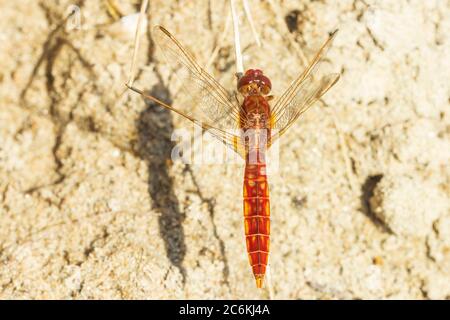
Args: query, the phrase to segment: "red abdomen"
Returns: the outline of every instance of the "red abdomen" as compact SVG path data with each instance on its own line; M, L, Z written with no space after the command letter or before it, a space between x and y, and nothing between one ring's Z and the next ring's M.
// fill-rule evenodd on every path
M270 238L270 213L269 190L266 172L266 167L265 163L258 162L253 164L247 162L245 167L243 199L244 207L244 219L246 242L249 260L251 266L256 280L256 284L258 288L262 287L268 261Z

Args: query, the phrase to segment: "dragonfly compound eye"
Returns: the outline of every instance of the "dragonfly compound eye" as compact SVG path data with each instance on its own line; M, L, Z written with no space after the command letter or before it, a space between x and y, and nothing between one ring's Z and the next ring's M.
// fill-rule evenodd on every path
M248 92L248 86L253 83L257 84L262 94L268 94L271 89L271 82L269 78L265 76L261 70L257 69L248 69L245 73L241 78L238 83L238 90L244 94Z

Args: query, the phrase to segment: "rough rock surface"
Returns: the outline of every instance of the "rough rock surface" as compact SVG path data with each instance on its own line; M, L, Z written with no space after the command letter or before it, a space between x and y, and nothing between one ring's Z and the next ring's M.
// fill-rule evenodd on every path
M241 164L185 164L171 161L172 135L191 126L184 119L144 102L138 95L125 90L132 52L132 35L116 19L104 1L0 1L0 285L0 298L75 298L241 298L334 299L363 298L449 299L450 295L450 42L450 5L448 1L292 1L272 1L281 5L274 9L267 1L250 0L263 47L257 49L243 15L241 24L245 66L262 68L274 84L273 94L278 95L303 68L302 55L310 58L332 29L340 29L325 66L342 73L341 81L323 98L327 106L320 103L303 116L280 141L279 169L270 176L272 217L271 270L272 291L256 289L245 251L241 196L243 168ZM233 88L234 60L231 29L224 35L228 6L223 1L161 1L150 6L149 25L164 24L225 87ZM177 106L190 100L180 89L170 67L159 56L150 36L143 37L136 85ZM138 11L137 1L119 1L123 15ZM63 22L73 4L78 5L80 15Z

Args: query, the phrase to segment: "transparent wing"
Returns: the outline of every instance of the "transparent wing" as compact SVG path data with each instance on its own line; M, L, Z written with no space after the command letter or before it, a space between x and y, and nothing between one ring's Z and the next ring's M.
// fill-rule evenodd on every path
M302 114L331 88L338 80L340 74L331 74L323 76L318 76L317 72L319 69L320 63L331 45L337 31L334 31L320 49L310 64L306 69L276 101L272 109L271 120L273 131L273 135L270 142L272 143L287 131L287 130L298 118Z
M181 83L182 87L186 93L191 99L188 106L175 107L169 106L159 101L154 101L159 104L183 116L199 125L242 156L244 155L240 136L235 134L239 128L239 114L240 106L236 97L231 95L210 75L206 72L182 46L171 33L161 26L155 26L153 30L153 38L163 53L168 63L176 70L176 74ZM154 98L141 93L144 96L149 99Z
M158 99L153 96L146 94L141 90L132 86L126 85L129 89L139 94L146 99L150 100L161 106L182 116L191 121L195 124L201 126L203 130L207 131L215 137L226 145L230 147L242 157L245 157L245 148L241 141L240 133L237 135L229 131L226 131L219 128L206 122L200 122L188 114L181 111L181 108L177 108L167 104Z
M167 61L176 71L176 75L179 79L184 90L190 97L193 103L182 111L199 121L209 123L222 130L231 130L239 128L239 114L240 106L237 102L236 98L231 95L210 75L202 68L198 64L194 59L170 33L163 26L155 26L153 30L153 38L162 51Z
M271 143L283 135L287 130L300 116L302 114L330 89L339 79L339 74L330 74L316 81L315 82L311 76L305 79L293 97L287 100L288 102L281 108L279 113L272 115L274 124L273 127L275 129L271 138Z

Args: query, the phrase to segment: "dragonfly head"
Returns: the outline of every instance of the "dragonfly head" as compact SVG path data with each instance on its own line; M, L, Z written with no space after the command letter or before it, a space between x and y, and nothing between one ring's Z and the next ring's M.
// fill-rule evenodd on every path
M245 96L250 95L259 95L261 94L266 95L270 92L271 88L271 82L269 78L265 76L261 70L257 69L248 69L245 73L240 79L238 83L238 88L239 92Z

